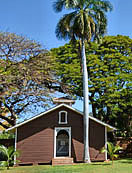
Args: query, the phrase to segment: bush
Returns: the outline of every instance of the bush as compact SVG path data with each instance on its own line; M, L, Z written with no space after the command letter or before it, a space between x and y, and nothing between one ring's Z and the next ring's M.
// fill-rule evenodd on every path
M2 131L4 132L0 133L0 139L11 139L15 138L15 135L12 133Z
M4 160L2 161L1 161L0 165L8 168L7 169L9 169L9 167L13 165L14 163L14 156L19 156L19 155L18 151L16 151L15 152L14 147L10 146L12 147L8 147L8 148L3 145L0 146L0 151L3 155L4 156Z

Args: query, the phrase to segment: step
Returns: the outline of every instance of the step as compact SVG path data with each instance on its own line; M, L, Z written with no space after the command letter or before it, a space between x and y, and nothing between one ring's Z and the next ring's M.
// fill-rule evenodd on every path
M72 165L73 163L73 158L68 157L64 157L62 158L52 158L52 165Z

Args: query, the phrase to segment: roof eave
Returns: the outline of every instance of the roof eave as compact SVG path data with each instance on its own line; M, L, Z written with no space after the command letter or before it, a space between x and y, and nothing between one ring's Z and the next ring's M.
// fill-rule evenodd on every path
M9 131L10 131L23 125L27 123L40 117L50 112L55 110L60 107L64 106L76 112L77 113L81 114L83 117L83 113L76 109L68 105L63 103L63 104L58 105L44 112L39 114L39 115L32 117L32 118L25 121L10 128L5 130L6 132ZM107 127L108 131L112 131L117 130L117 129L99 120L93 117L89 116L90 118L91 119L95 121L100 124L101 124Z

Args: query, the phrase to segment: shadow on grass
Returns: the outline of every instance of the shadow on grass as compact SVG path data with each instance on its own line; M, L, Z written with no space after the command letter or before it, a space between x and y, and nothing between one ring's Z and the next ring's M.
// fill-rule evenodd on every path
M102 164L99 163L95 164L91 164L95 166L97 165L97 166L101 165L99 166L104 166L113 165L110 163L106 163Z
M130 158L122 160L118 161L121 163L123 163L132 164L132 159Z

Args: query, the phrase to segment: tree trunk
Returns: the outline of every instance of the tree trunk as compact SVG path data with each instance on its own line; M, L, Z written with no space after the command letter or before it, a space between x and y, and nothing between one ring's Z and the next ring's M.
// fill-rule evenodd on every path
M7 170L9 170L9 160L7 160Z
M81 52L83 67L83 110L84 116L83 120L84 130L84 162L86 163L90 163L89 145L89 97L88 82L88 75L87 68L86 59L85 48L85 44L84 39L81 40L82 44Z

